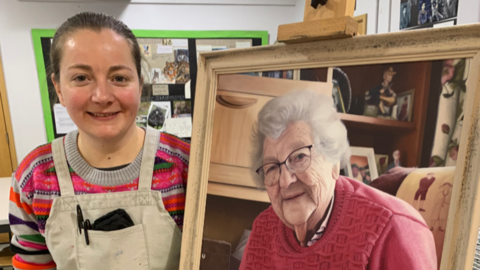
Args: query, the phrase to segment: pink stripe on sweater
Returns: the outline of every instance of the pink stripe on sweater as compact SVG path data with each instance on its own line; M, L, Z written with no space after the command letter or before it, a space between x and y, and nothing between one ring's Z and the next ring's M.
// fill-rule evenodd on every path
M17 260L17 261L31 265L40 266L48 266L55 262L53 260L47 263L43 264L38 263L34 263L28 262L24 260L17 254L15 256L15 260Z
M25 241L18 241L18 243L25 247L28 247L33 248L39 250L48 250L47 246L43 245L41 245Z

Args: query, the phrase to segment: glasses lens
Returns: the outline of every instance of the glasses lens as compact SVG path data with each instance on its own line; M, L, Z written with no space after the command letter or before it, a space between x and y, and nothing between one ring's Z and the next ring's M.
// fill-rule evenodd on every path
M265 183L266 186L270 186L274 185L277 180L278 182L280 172L280 168L279 168L278 164L265 164L260 171L263 175L263 176Z
M303 148L294 152L288 157L286 166L293 172L296 173L300 173L305 171L310 166L311 158L311 152L309 148Z

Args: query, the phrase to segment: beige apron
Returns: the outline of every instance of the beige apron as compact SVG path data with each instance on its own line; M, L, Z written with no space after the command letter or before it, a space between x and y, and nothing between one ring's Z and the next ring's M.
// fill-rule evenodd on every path
M63 269L72 270L78 269L85 270L97 269L102 270L110 269L114 270L179 269L181 237L181 232L170 215L165 209L160 192L151 190L154 163L159 136L159 132L147 127L140 172L138 191L80 195L75 195L73 186L65 156L63 138L59 138L53 141L52 146L53 157L60 188L61 196L53 201L51 212L46 224L46 244L59 270ZM90 244L86 245L84 230L80 235L78 227L76 209L77 203L81 207L84 219L88 219L93 223L98 218L118 208L124 209L131 217L135 226L120 230L107 232L88 230Z

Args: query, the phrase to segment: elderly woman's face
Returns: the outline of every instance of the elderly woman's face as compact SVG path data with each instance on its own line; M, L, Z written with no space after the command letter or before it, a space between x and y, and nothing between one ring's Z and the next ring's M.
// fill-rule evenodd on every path
M312 216L321 218L332 197L335 185L335 181L338 177L338 168L333 163L327 162L322 155L316 155L313 147L310 167L302 173L293 173L288 170L285 165L281 165L281 172L278 184L266 187L273 208L280 219L289 227L300 226L308 221ZM263 156L264 158L264 164L270 162L283 162L287 156L297 149L303 147L308 146L313 144L313 140L310 126L306 123L301 121L289 125L278 139L274 139L267 137L264 142Z

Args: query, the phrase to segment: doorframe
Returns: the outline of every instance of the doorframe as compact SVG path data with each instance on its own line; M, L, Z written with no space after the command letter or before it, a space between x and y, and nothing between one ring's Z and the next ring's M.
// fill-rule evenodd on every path
M0 51L0 101L3 109L3 113L5 118L5 123L8 136L9 144L10 156L11 160L12 170L15 171L18 165L14 139L10 113L8 101L7 96L5 80L4 78L3 63L1 55L1 49Z

